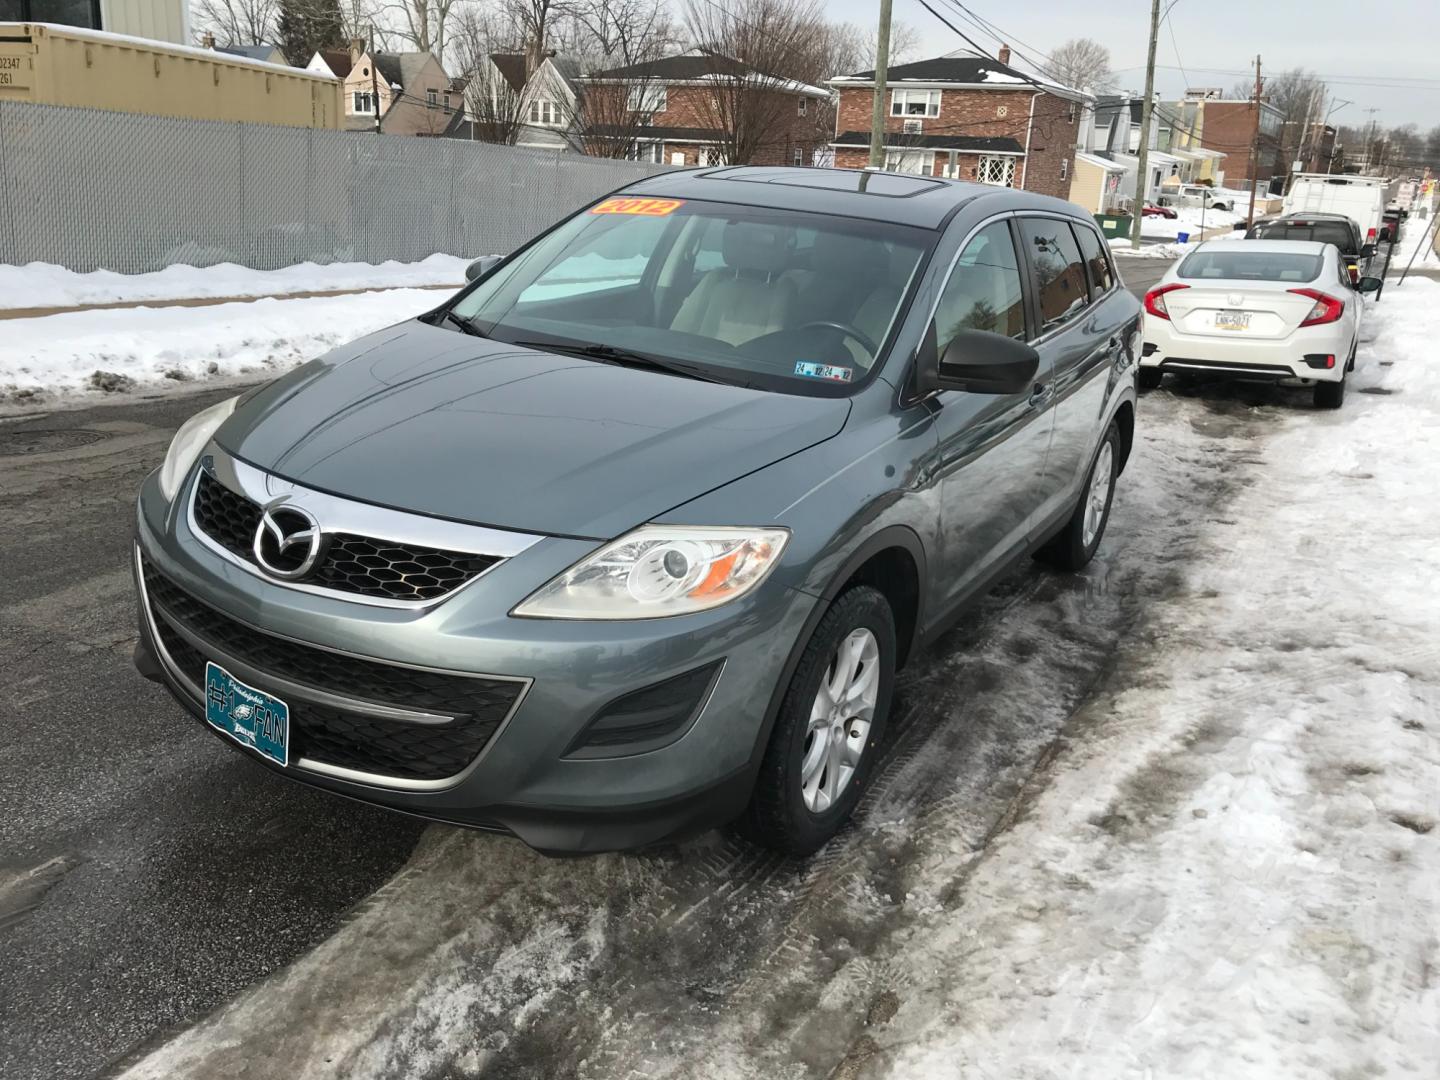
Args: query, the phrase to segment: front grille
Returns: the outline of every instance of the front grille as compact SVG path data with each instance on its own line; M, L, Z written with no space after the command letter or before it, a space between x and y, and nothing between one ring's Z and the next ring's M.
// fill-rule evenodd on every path
M291 745L295 757L397 778L428 780L449 777L463 770L483 749L513 707L523 686L520 682L445 674L341 654L272 636L230 618L192 596L144 562L143 577L161 644L184 676L198 687L204 687L206 661L224 654L287 680L353 698L419 710L454 714L447 724L418 724L351 713L281 694L290 707ZM209 658L169 624L167 614L196 637L214 645L217 655Z
M299 581L347 593L410 602L434 600L452 591L501 561L495 556L449 551L344 533L326 533L321 553L311 571ZM261 506L227 487L206 470L200 472L194 506L196 524L204 533L238 557L254 565L253 542L262 512Z

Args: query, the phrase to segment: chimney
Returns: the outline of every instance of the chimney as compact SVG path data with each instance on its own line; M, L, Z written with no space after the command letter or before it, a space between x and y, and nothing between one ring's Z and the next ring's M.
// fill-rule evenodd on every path
M216 42L213 32L207 31L202 34L201 41L202 48L209 50L214 50Z
M1002 44L998 53L998 61L1002 64L1008 65L1011 57L1011 51L1008 44Z
M352 65L358 62L359 58L365 51L365 41L361 38L351 38L348 43L348 49Z

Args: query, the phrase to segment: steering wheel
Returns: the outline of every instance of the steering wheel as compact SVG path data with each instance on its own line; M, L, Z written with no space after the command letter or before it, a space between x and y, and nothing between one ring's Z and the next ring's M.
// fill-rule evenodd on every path
M796 329L801 331L812 328L821 328L833 330L854 340L865 348L872 360L878 355L878 345L866 335L855 328L838 322L826 320L816 320L806 323Z

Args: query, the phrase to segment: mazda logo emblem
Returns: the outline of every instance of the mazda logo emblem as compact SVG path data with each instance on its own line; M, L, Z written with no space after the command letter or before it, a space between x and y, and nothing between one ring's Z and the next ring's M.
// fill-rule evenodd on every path
M275 577L290 580L302 577L312 569L321 551L322 535L316 519L306 511L291 505L276 505L265 509L255 532L253 543L253 554L260 567Z

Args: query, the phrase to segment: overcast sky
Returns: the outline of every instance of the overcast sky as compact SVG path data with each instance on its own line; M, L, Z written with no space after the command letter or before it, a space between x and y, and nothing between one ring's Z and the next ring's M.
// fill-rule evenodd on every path
M1377 108L1374 118L1383 127L1414 123L1424 132L1440 124L1440 8L1438 0L1278 0L1178 0L1161 30L1157 52L1157 88L1167 96L1177 96L1187 85L1229 87L1246 76L1258 52L1266 71L1277 72L1301 65L1328 78L1332 98L1354 102L1332 112L1331 123L1357 125L1369 122L1368 108ZM1032 56L1074 37L1091 37L1111 49L1111 62L1123 89L1142 91L1150 3L1146 0L1110 0L1091 4L1061 0L961 0L968 9L1034 48L1023 49ZM922 56L940 55L966 45L915 0L894 0L894 17L915 27L923 37ZM879 0L825 0L826 13L833 19L875 24ZM994 44L954 15L944 0L926 1L986 47ZM1406 78L1425 82L1405 85Z

